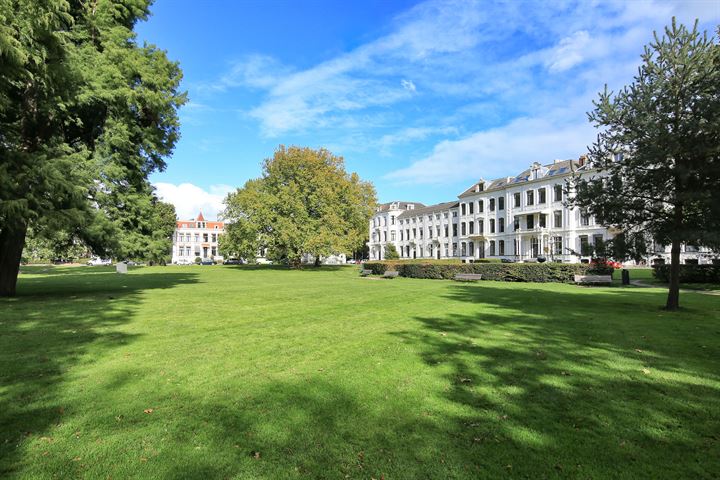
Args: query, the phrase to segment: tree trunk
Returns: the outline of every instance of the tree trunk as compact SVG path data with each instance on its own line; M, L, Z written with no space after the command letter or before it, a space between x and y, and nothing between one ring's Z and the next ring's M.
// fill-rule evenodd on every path
M314 262L314 266L317 267L321 266L320 254L319 256L318 254L315 258Z
M16 292L16 287L22 253L24 246L27 229L27 225L23 220L14 225L6 225L0 232L0 297L10 296L14 296Z
M675 238L672 242L671 251L671 262L670 271L669 288L666 306L666 310L673 311L679 309L679 290L680 284L679 280L680 266L680 250L681 244L679 239Z

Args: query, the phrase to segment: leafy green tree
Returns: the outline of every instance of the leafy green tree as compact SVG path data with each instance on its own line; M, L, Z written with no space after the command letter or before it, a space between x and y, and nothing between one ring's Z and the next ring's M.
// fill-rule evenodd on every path
M41 236L35 235L32 229L28 229L27 235L22 257L24 261L33 262L49 262L57 258L75 260L88 255L88 247L70 235L63 231L59 231L52 235L45 235Z
M671 274L666 309L671 310L679 309L679 276L681 243L720 247L720 72L720 47L694 27L691 31L674 21L661 38L657 34L642 56L643 62L633 83L614 95L606 90L600 96L588 118L601 130L589 153L589 165L601 173L577 176L574 185L576 189L575 204L587 209L600 223L620 229L623 237L613 246L627 250L622 255L629 255L650 238L663 245L671 245Z
M385 259L390 260L400 259L399 258L399 254L394 244L390 243L388 243L385 247Z
M287 261L292 266L299 266L302 254L312 254L318 263L320 257L351 251L359 247L365 239L367 222L371 216L376 202L374 186L362 181L356 173L349 174L345 171L343 158L332 155L327 149L314 150L309 148L280 146L271 158L264 161L262 178L248 181L242 188L227 196L224 217L229 222L222 245L223 251L253 258L260 247L267 248L269 257L275 260Z
M61 231L84 242L100 255L122 252L114 210L131 209L137 201L151 202L148 174L165 167L164 158L170 154L179 134L177 108L185 102L185 95L177 91L182 74L177 64L168 60L164 52L151 45L140 46L135 42L134 24L149 15L149 0L98 0L91 2L69 2L62 0L0 0L0 166L0 296L14 294L21 255L28 227L39 237Z

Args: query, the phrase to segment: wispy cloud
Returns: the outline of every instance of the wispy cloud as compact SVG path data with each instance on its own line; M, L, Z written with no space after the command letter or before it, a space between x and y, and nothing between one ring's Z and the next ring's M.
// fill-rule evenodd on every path
M379 155L389 155L398 146L425 141L424 154L387 163L385 179L400 183L450 183L469 178L508 175L534 161L546 162L558 157L577 157L595 137L585 115L595 94L606 83L616 88L631 80L644 44L675 15L684 23L692 23L696 16L709 23L720 19L720 7L712 1L625 0L561 2L552 3L529 1L497 2L431 0L415 6L393 20L387 34L307 68L297 68L260 53L239 59L220 79L207 85L208 92L244 88L258 92L258 99L246 109L246 117L256 122L262 136L269 137L306 134L310 138L330 139L327 145L351 145L354 150L376 150Z

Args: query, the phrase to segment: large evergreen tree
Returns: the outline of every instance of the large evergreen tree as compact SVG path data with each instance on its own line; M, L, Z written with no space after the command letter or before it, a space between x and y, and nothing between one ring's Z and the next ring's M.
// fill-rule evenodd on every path
M98 253L119 252L122 219L116 212L132 210L137 203L153 198L147 175L165 167L164 158L170 154L179 134L177 108L185 102L185 96L177 91L182 74L177 64L168 60L164 52L151 45L140 46L135 42L134 25L149 15L149 0L98 0L91 2L69 2L62 0L0 0L0 177L0 295L13 295L27 229L31 227L36 235L62 230L82 240Z
M345 171L343 159L324 149L315 150L309 148L280 146L272 158L264 161L262 178L247 181L244 187L227 196L224 218L230 221L220 247L227 253L253 258L260 247L268 249L268 255L273 259L286 261L292 265L299 265L302 254L312 254L318 262L321 256L352 251L360 246L366 238L367 223L376 202L374 186L362 181L356 173L349 174Z
M631 249L642 248L648 238L662 245L671 245L671 274L666 308L673 311L679 307L679 276L681 243L720 248L720 47L694 27L692 31L674 21L661 38L658 34L642 55L643 62L633 83L614 95L606 90L601 95L589 117L601 130L589 153L589 165L599 171L599 175L584 175L577 178L575 203L593 214L601 224L617 227L621 232L619 244Z

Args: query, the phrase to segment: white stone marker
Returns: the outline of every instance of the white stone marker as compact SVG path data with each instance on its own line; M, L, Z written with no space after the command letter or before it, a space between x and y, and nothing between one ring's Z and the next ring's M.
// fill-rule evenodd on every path
M118 262L116 265L116 272L122 274L126 274L128 270L127 269L127 264L124 262Z

